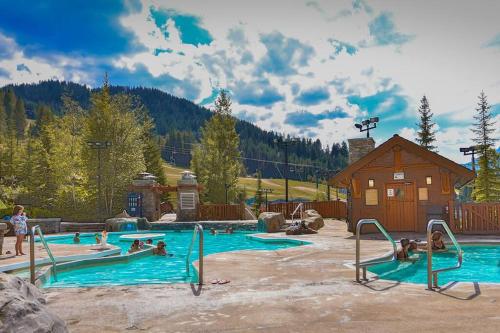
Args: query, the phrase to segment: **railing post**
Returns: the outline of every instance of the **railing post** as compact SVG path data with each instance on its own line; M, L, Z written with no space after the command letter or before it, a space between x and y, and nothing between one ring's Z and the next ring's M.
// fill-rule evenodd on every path
M432 225L430 224L427 229L427 280L428 288L429 290L433 290L433 285L432 264Z
M203 274L204 270L203 263L203 255L204 241L204 237L203 230L201 227L201 230L199 229L198 228L199 232L199 279L198 283L199 285L203 285Z
M29 239L30 253L30 280L31 284L35 284L36 277L35 272L35 253L34 238L35 236L33 232L32 231Z

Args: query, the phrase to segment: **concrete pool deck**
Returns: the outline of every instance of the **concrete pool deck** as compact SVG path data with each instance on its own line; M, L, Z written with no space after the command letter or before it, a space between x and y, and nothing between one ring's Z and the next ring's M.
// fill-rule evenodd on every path
M496 332L500 329L500 285L474 284L470 283L458 284L440 292L427 291L424 285L403 284L380 280L361 285L354 282L354 271L345 264L354 261L355 238L347 232L345 223L328 219L318 235L293 236L293 238L315 242L311 245L268 252L246 251L216 254L205 257L205 284L200 293L197 285L191 286L186 284L125 286L89 288L43 289L49 308L65 320L71 332L119 332L132 330L152 332L381 332L425 331ZM362 245L363 257L386 253L392 248L387 241L380 240L374 235L367 235ZM228 285L213 285L209 282L215 278L232 280ZM499 240L499 236L486 238ZM273 233L272 237L284 237Z

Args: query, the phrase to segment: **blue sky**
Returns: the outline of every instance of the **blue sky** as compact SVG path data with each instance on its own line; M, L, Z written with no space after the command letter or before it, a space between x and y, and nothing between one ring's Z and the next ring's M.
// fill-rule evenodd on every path
M460 146L471 144L470 127L478 94L484 90L493 106L493 112L500 125L500 24L497 17L500 7L499 1L460 2L449 0L434 2L349 0L263 1L212 0L209 7L205 2L191 0L177 1L71 1L55 0L51 1L0 1L0 85L51 79L70 80L97 87L107 71L113 84L155 87L210 108L219 89L228 89L233 97L233 113L266 129L320 138L326 145L361 135L352 124L367 117L380 116L380 125L373 134L379 144L396 132L412 140L415 136L418 102L426 93L438 124L438 147L443 154L458 161L466 161L457 151Z

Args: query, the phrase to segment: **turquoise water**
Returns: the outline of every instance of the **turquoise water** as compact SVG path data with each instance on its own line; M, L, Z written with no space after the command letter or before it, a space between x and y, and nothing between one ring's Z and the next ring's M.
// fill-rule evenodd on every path
M461 247L464 250L462 267L460 269L444 272L438 274L439 284L442 285L449 282L473 282L500 283L500 246L489 246L465 245ZM376 274L382 279L422 284L427 284L427 256L425 252L420 252L413 255L418 259L415 263L409 262L391 262L369 267L369 271ZM445 268L456 265L457 261L457 253L450 248L450 252L433 253L433 269Z
M186 232L172 232L160 232L166 234L164 240L167 244L167 252L173 256L148 256L137 258L125 263L118 263L96 266L83 267L67 271L58 272L57 281L51 280L44 287L82 287L91 286L166 283L197 282L197 276L186 276L185 262L188 249L192 236L192 231ZM236 232L230 235L222 234L214 236L205 231L204 236L204 255L223 252L241 250L277 250L306 244L306 242L287 240L274 240L270 242L263 242L249 236L252 232ZM108 243L118 246L122 249L122 254L126 253L131 243L118 240L120 235L108 234ZM73 244L72 236L61 238L47 239L49 244ZM94 235L82 235L80 244L95 244ZM191 261L198 260L198 241L196 241L191 257ZM195 270L191 269L192 275Z

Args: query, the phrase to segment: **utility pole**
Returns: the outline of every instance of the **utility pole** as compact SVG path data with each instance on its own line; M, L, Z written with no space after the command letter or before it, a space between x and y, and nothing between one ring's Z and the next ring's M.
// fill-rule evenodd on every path
M110 147L111 147L111 142L107 141L88 141L87 144L91 149L97 150L98 166L97 184L98 190L97 207L97 211L98 217L102 217L102 191L101 186L102 180L101 182L102 176L102 166L101 151Z

